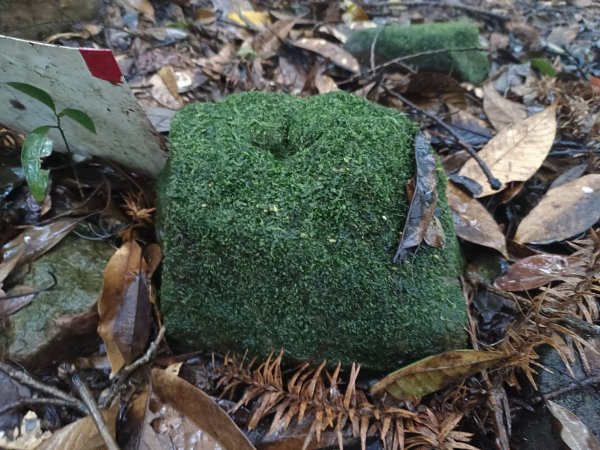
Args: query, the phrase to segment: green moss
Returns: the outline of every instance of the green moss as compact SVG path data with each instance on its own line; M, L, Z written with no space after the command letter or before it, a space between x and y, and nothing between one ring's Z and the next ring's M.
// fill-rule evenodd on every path
M371 369L394 369L403 361L465 344L465 309L459 282L459 254L443 191L440 187L441 220L449 243L444 251L423 246L414 258L398 267L391 264L408 208L405 185L414 173L413 137L418 129L400 113L345 93L334 93L303 100L278 94L249 93L230 96L219 104L194 104L178 112L171 127L172 154L159 182L158 196L159 216L165 257L161 293L162 310L170 337L181 349L246 350L261 354L284 347L292 357L300 359L358 361Z
M345 45L348 50L365 60L369 61L373 39L377 36L374 50L377 61L381 63L400 57L443 49L479 47L479 34L477 26L468 22L448 22L405 26L389 25L382 28L373 28L359 31L353 34ZM480 83L486 79L489 69L489 63L486 52L474 50L458 52L443 52L425 55L404 61L407 64L423 70L428 70L456 75L461 80L476 84Z

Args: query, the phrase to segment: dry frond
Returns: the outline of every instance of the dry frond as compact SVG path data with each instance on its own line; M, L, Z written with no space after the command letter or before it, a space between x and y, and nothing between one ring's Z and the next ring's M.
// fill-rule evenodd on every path
M124 202L125 213L132 219L134 223L144 223L142 222L152 223L152 215L156 208L145 208L144 206L143 193L135 194L129 192L125 195Z
M286 429L295 419L300 426L305 426L307 433L303 448L307 448L313 441L319 442L323 432L329 430L336 432L339 448L343 449L344 434L360 439L362 448L366 448L367 437L378 436L387 450L406 449L422 446L447 450L458 449L477 450L469 444L471 434L455 430L462 418L462 414L452 411L436 411L421 405L418 412L382 403L355 386L361 366L352 364L347 381L340 379L340 364L331 372L325 370L325 361L317 368L304 364L284 379L281 368L283 351L276 357L270 355L265 362L254 368L255 360L244 366L244 360L238 363L236 357L226 356L222 366L217 369L217 386L223 395L233 396L237 388L241 388L240 398L232 409L233 413L243 405L251 407L251 415L247 424L249 429L254 429L263 418L272 416L269 434Z
M584 369L589 370L589 363L584 351L586 348L596 353L595 348L567 325L567 319L577 319L592 323L599 318L597 297L600 292L600 238L595 230L590 230L589 237L570 243L576 251L570 257L570 273L562 278L559 284L549 287L541 288L541 293L532 299L509 294L521 311L521 318L508 330L505 338L497 347L513 356L505 362L504 369L522 369L532 386L536 387L534 376L542 366L537 362L539 357L534 349L545 344L556 350L569 373L573 376L572 365L576 360L576 354L579 354ZM509 370L504 379L511 385L520 387L513 372Z

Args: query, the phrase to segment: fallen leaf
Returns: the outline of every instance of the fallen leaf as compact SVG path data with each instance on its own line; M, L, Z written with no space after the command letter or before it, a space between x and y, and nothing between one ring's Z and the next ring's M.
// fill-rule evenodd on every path
M98 304L99 323L98 332L105 344L113 375L143 352L148 340L152 321L150 312L149 285L151 275L146 262L142 256L142 248L133 240L127 240L115 253L108 262L105 270L102 289Z
M506 273L496 279L495 283L498 288L508 292L534 289L546 285L552 281L558 279L567 272L569 265L568 260L565 256L543 253L525 258L517 262L510 267Z
M0 325L4 319L7 318L31 303L37 291L36 289L26 286L15 286L9 290L8 295L3 295L0 289Z
M176 110L182 107L183 105L180 97L174 97L170 91L169 87L165 83L160 75L158 73L151 76L148 82L151 86L150 91L151 96L157 101L160 105L170 109Z
M164 66L157 72L167 88L170 94L180 103L182 103L182 99L179 95L179 91L177 77L174 70L172 66Z
M354 56L349 53L340 46L323 39L317 38L302 38L291 43L296 47L316 53L330 60L338 66L350 72L355 74L360 72L360 67L358 62Z
M585 231L597 222L600 217L600 174L591 174L549 190L539 203L520 223L515 236L515 241L519 243L527 243L544 244L563 240Z
M563 441L570 450L600 450L600 443L589 429L574 413L554 402L546 399L546 403L551 413L557 421L561 437Z
M466 350L455 350L441 353L418 361L388 375L372 386L370 390L373 395L385 391L396 398L402 400L410 400L421 397L439 390L454 382L458 381L491 367L506 357L503 352Z
M267 59L275 55L283 43L287 38L290 32L296 23L296 19L292 19L288 20L282 20L278 21L272 25L268 26L253 39L252 44L253 49L262 59Z
M73 450L105 450L106 446L93 420L88 415L58 430L37 449L40 450L62 450L66 449ZM101 412L105 423L112 436L115 437L116 427L116 419L119 409L119 405L117 401L110 409Z
M119 2L125 9L130 10L134 10L140 13L149 21L154 22L155 20L155 12L153 7L149 0L120 0Z
M487 84L483 89L483 107L487 117L497 131L520 122L525 119L527 115L523 106L515 102L508 100L500 95L492 84Z
M499 226L493 217L481 203L451 183L448 183L447 192L448 203L453 215L453 219L457 235L464 240L480 245L494 249L501 253L503 256L508 257L505 237Z
M506 187L506 182L517 181L526 181L535 173L542 164L552 146L556 130L555 107L553 106L541 112L503 129L478 153L481 159L487 164L493 175L502 182L502 190ZM486 177L475 160L472 158L465 163L458 175L471 178L482 186L482 192L477 197L488 196L498 192L490 187Z
M25 249L24 240L24 233L21 233L12 240L6 243L2 248L0 252L1 261L0 266L0 294L5 279L10 275L21 259Z
M558 187L581 177L588 168L588 163L583 163L572 167L562 172L552 183L548 189L552 189Z
M168 403L191 420L202 430L218 441L225 450L255 450L253 446L248 439L239 429L227 413L218 406L214 400L201 390L177 376L165 370L157 369L152 369L152 387L154 391L164 402Z
M400 243L393 259L394 263L402 262L407 256L409 249L419 246L423 240L433 218L437 205L436 161L430 150L429 144L422 133L418 133L415 138L415 144L416 177L414 191L410 204Z
M245 26L251 26L256 28L260 30L264 29L270 22L270 15L268 12L248 10L246 11L241 11L240 13L234 12L230 12L227 16L228 19L233 21L240 25Z
M3 262L0 266L0 284L5 278L14 268L34 260L38 258L51 249L70 233L82 219L78 219L67 218L48 223L44 225L32 226L27 227L23 232L11 240L4 244L0 250L0 254ZM20 257L15 261L17 253Z
M339 89L335 81L329 76L325 74L320 75L316 76L314 82L315 86L320 94L331 92L338 91Z

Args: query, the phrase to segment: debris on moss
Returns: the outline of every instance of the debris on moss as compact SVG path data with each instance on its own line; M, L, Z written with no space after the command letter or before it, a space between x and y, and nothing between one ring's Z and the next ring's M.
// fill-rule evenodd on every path
M366 369L391 370L408 360L466 345L464 301L459 283L460 256L444 194L445 180L439 171L439 216L448 240L445 250L422 246L413 258L396 267L391 261L399 241L409 204L404 187L414 173L413 141L417 128L404 115L343 92L303 99L268 93L234 94L218 104L193 104L178 112L171 127L172 154L158 186L158 211L164 254L161 297L162 309L170 339L180 350L204 348L217 351L245 351L264 355L284 347L291 358L361 363Z
M422 24L406 26L394 25L388 25L381 28L373 28L357 31L350 38L346 44L346 49L365 61L369 61L373 40L377 39L373 50L378 64L385 63L396 58L420 54L420 56L402 61L406 64L422 70L435 71L457 76L461 80L475 84L479 84L487 78L489 67L489 63L486 53L480 50L458 51L435 51L449 49L459 49L479 47L479 32L477 26L470 22L455 22Z

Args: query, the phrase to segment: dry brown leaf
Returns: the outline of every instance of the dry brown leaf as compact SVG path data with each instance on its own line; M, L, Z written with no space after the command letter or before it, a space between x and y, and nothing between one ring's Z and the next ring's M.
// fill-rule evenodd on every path
M178 82L176 74L172 66L168 65L169 66L165 66L158 70L158 74L163 81L169 92L178 102L182 102L181 98L179 94Z
M496 130L499 131L506 127L517 123L525 119L527 115L523 106L515 102L509 100L503 97L499 94L491 83L483 87L483 108L488 118Z
M592 432L588 428L574 413L554 402L546 399L546 403L551 413L558 422L561 438L568 448L572 450L600 450L600 444Z
M590 174L548 191L537 206L522 220L516 232L515 241L519 243L532 243L541 244L564 240L587 230L600 219L600 174Z
M235 424L225 411L221 409L211 397L198 388L166 370L152 369L152 389L164 402L168 403L191 420L204 431L219 442L225 450L255 450L255 448Z
M497 250L499 252L506 257L508 256L505 237L496 221L483 205L477 200L472 198L466 193L451 183L448 183L447 190L448 203L452 211L454 223L457 235L463 239L470 242Z
M331 92L338 91L339 89L336 83L330 76L323 74L316 76L314 82L315 86L320 94Z
M535 173L542 164L551 148L556 131L556 107L552 106L541 112L503 129L480 151L479 155L488 166L494 176L502 182L502 189L506 188L506 183L513 181L526 181ZM482 186L482 191L477 197L488 196L498 192L490 187L486 177L475 160L471 158L465 164L458 175L471 178Z
M91 417L87 416L76 421L58 430L46 441L37 450L106 450L106 445ZM105 423L110 433L115 437L116 427L116 419L119 409L119 405L116 401L109 409L102 412Z
M559 278L568 271L568 260L565 256L543 253L525 258L512 265L506 273L496 279L495 283L498 288L509 292L533 289L543 286Z
M135 10L144 16L148 20L155 22L155 12L151 2L148 0L120 0L119 3L126 9Z
M168 86L164 82L162 77L158 73L153 75L150 78L148 82L151 86L150 93L153 98L161 105L167 108L171 109L176 110L182 107L183 103L180 97L174 97L171 92Z
M149 286L150 271L146 262L142 256L142 248L133 240L128 240L116 251L107 264L104 274L102 290L98 304L99 323L98 332L105 344L113 375L125 365L131 362L143 352L149 337L151 325Z
M268 59L276 54L292 29L297 22L296 18L295 19L281 20L268 27L255 37L252 42L252 48L261 58Z
M336 65L350 72L355 74L360 72L360 67L358 62L354 56L349 53L340 46L323 39L317 38L302 38L293 42L293 45L299 48L313 52L331 60Z
M452 383L491 367L506 357L503 352L491 351L459 350L445 352L420 360L386 376L371 387L371 393L376 394L385 391L400 400L411 400L437 391Z

